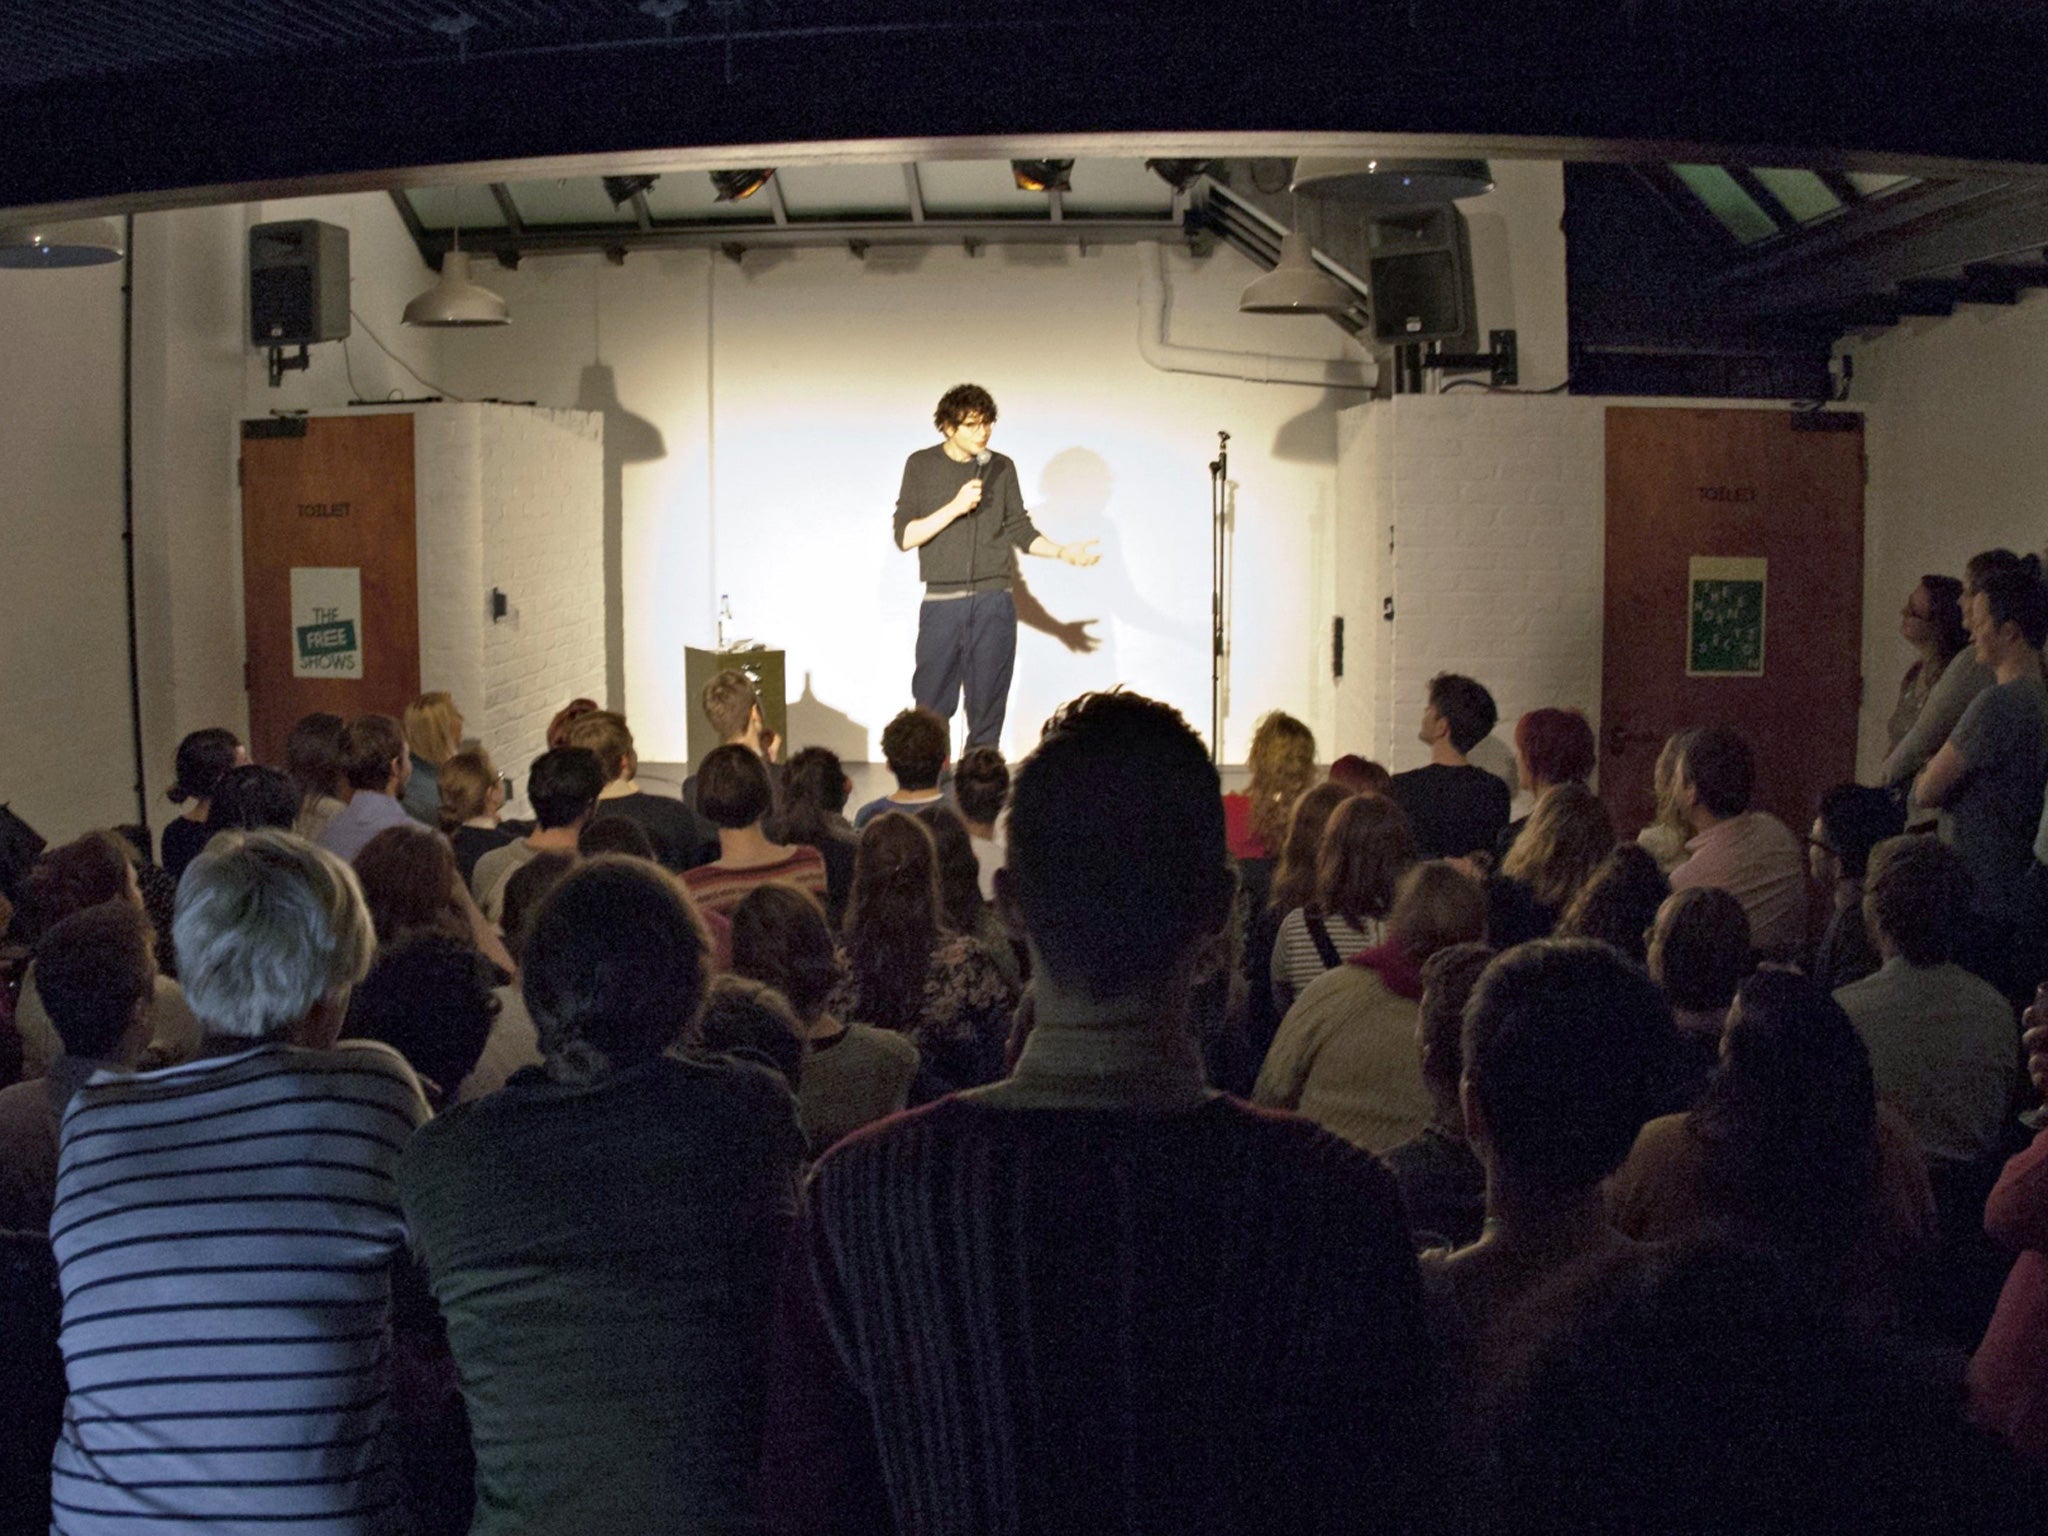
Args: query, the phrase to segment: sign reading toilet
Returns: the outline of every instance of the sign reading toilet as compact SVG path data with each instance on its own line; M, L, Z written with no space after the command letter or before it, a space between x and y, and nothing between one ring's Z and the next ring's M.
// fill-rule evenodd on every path
M318 677L360 680L363 674L361 575L358 567L293 567L290 574L294 678Z

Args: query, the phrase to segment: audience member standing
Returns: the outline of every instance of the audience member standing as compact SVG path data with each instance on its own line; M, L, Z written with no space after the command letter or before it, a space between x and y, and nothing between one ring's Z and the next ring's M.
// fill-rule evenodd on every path
M1806 897L1803 862L1797 840L1778 819L1751 807L1755 776L1754 756L1748 742L1734 730L1714 725L1688 734L1678 766L1678 799L1693 834L1685 845L1689 857L1669 874L1673 892L1701 886L1719 887L1737 898L1749 918L1752 944L1761 957L1779 962L1798 958L1806 944Z
M1862 893L1870 851L1880 842L1904 832L1904 814L1898 802L1887 791L1851 784L1834 787L1824 795L1807 841L1809 875L1828 894L1830 916L1809 970L1819 987L1828 992L1874 973L1881 962L1862 915Z
M784 841L817 849L825 863L827 877L826 914L835 932L841 927L851 886L858 838L843 813L853 787L838 756L824 747L806 747L792 756L782 775L783 825L780 833Z
M411 772L410 754L397 721L386 715L364 714L348 722L343 771L351 792L347 805L332 818L321 836L320 845L348 863L373 836L387 828L414 824L400 801Z
M1404 814L1393 801L1375 796L1354 796L1340 804L1331 816L1316 857L1314 887L1309 900L1282 918L1271 947L1270 980L1274 1017L1283 1017L1302 990L1352 957L1385 941L1385 926L1401 876L1418 861L1418 850Z
M506 884L522 865L543 852L577 853L577 835L592 815L605 780L595 756L583 747L564 747L547 751L535 760L529 772L527 798L536 815L536 828L528 836L480 856L472 876L471 890L484 915L496 922L503 914Z
M1386 1152L1381 1159L1396 1180L1417 1248L1458 1247L1479 1239L1485 1215L1485 1171L1466 1137L1460 1098L1463 1012L1481 973L1497 952L1486 944L1464 943L1441 948L1422 965L1418 1034L1421 1075L1435 1105L1431 1120L1418 1136Z
M789 1091L770 1069L727 1058L671 1055L705 994L704 937L674 882L646 862L611 856L586 861L559 883L539 911L522 955L524 989L546 1059L489 1097L454 1107L417 1136L398 1169L403 1204L463 1377L477 1459L476 1536L505 1532L598 1533L754 1530L765 1330L775 1265L795 1207L795 1175L804 1151ZM619 964L621 935L632 936L632 965Z
M951 751L946 721L931 710L914 707L899 712L884 729L880 740L885 762L898 788L861 806L851 822L857 832L886 810L913 812L948 798L940 783Z
M53 1466L56 1533L278 1528L366 1534L387 1528L397 1493L383 1435L392 1270L407 1242L392 1174L401 1148L428 1113L412 1075L395 1052L368 1042L335 1046L349 990L368 968L374 938L353 878L337 858L287 833L225 834L193 862L182 883L175 928L187 996L209 1034L202 1056L186 1066L87 1083L63 1119L53 1236L64 1295L64 1348L70 1396Z
M1090 695L1063 709L1016 775L1001 899L1030 944L1038 1018L1011 1078L852 1136L820 1162L785 1276L764 1476L771 1532L897 1529L909 1536L1015 1531L1206 1533L1410 1530L1437 1462L1414 1269L1390 1179L1376 1163L1293 1118L1263 1115L1207 1090L1184 1012L1189 980L1230 915L1232 897L1217 776L1199 740L1171 709L1131 695Z
M637 781L638 760L634 740L624 717L612 711L595 711L579 717L568 729L567 745L586 748L594 754L607 778L596 811L597 816L623 816L639 824L647 834L657 861L672 872L680 873L719 858L719 831L696 809L676 798L646 792Z
M1964 583L1951 576L1923 575L1901 612L1900 635L1917 653L1901 681L1898 701L1887 727L1887 756L1880 770L1878 783L1888 789L1904 792L1948 738L1970 702L1994 682L1993 673L1974 657L1964 616Z
M451 695L443 690L422 694L405 707L401 723L412 766L403 790L402 803L414 820L429 827L438 827L441 799L437 780L441 766L461 748L464 720Z
M1509 821L1511 794L1505 782L1486 770L1472 765L1465 755L1490 732L1498 716L1491 695L1477 680L1448 672L1431 679L1418 737L1431 752L1428 766L1395 775L1391 794L1407 815L1424 858L1453 858L1491 850Z
M180 879L186 866L205 846L209 835L205 827L213 786L226 771L249 761L246 751L233 732L220 728L208 728L185 735L176 751L176 779L167 793L171 801L184 807L179 816L165 825L161 835L159 862L172 881Z
M300 792L300 809L292 830L308 840L318 842L332 818L342 810L349 792L345 774L347 740L346 723L339 715L318 712L302 717L294 726L286 745L286 770Z
M748 892L767 882L784 882L809 892L822 902L828 893L827 872L822 856L812 847L773 842L762 825L774 806L770 772L759 756L744 746L728 745L714 749L704 760L697 775L699 806L716 830L722 852L716 860L690 869L683 877L699 909L727 917Z

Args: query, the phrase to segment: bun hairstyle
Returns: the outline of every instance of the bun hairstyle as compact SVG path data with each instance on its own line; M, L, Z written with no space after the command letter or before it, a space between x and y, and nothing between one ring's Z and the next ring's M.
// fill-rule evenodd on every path
M221 776L235 765L235 758L241 744L233 732L223 728L208 728L188 734L180 743L175 758L176 780L167 792L167 798L175 804L207 800Z

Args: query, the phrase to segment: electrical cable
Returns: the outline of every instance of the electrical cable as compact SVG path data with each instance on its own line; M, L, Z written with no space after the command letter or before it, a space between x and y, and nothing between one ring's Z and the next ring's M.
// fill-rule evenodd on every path
M1510 386L1496 386L1480 380L1467 378L1453 379L1442 384L1438 393L1446 393L1458 388L1478 389L1489 393L1537 396L1552 396L1567 392L1572 381L1568 377L1556 385L1541 389L1525 388Z
M351 308L350 314L374 345L402 369L423 386L447 399L466 404L466 398L433 382L419 373L388 347L365 322L359 312Z
M347 337L341 339L344 359L345 373L350 390L352 403L362 403L365 399L353 375L352 360L348 348Z

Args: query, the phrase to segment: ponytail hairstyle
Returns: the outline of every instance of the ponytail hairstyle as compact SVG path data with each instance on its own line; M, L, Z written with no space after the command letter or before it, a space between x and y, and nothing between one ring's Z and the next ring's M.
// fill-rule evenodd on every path
M181 740L175 758L176 779L166 797L174 804L208 800L217 781L233 766L241 744L233 732L223 728L208 728L190 733Z

